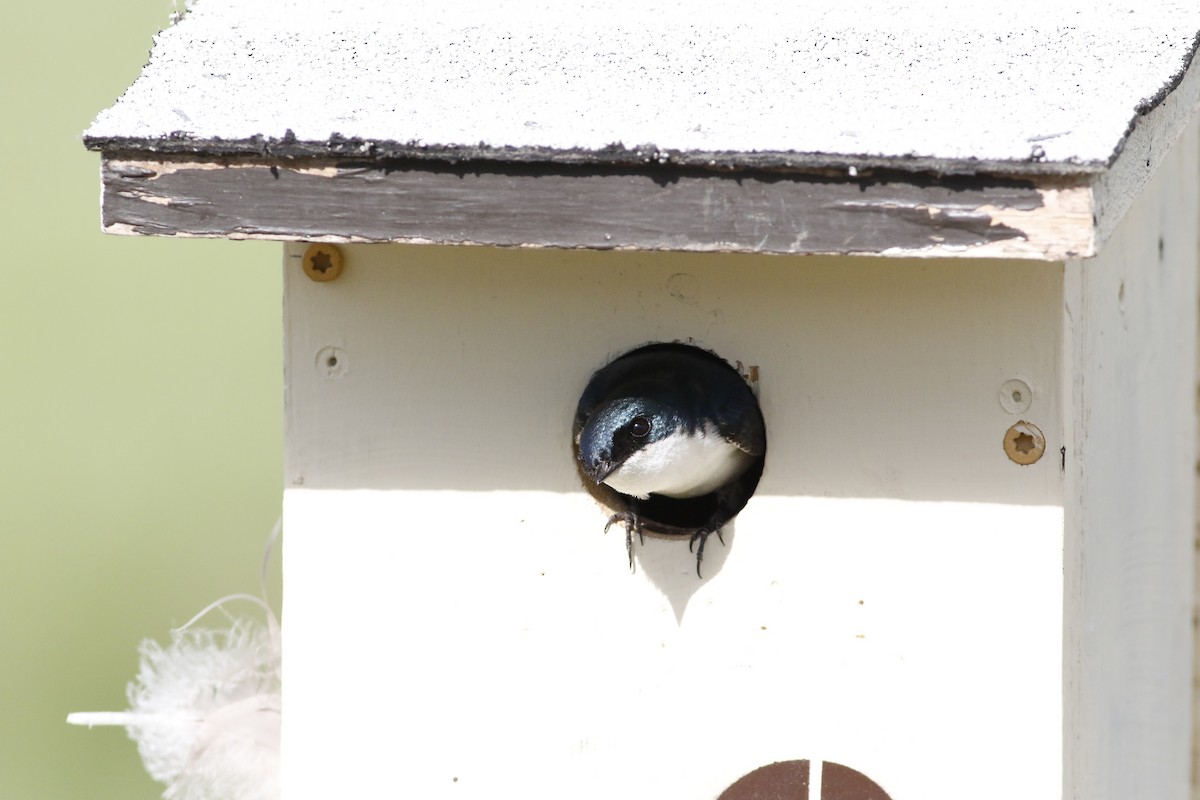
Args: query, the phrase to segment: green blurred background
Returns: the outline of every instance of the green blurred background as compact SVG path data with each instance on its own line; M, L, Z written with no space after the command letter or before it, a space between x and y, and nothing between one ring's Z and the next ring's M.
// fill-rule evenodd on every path
M157 31L168 23L171 0L125 0L110 4L64 0L52 4L16 3L5 6L0 88L0 232L4 233L0 292L0 799L71 798L135 800L160 797L163 788L146 777L134 745L120 728L77 728L63 722L69 711L124 709L126 684L137 672L137 645L144 636L166 640L169 630L224 593L258 591L259 556L279 511L282 488L280 249L278 244L112 237L99 232L98 155L82 148L80 133L137 77ZM278 568L271 595L278 608Z

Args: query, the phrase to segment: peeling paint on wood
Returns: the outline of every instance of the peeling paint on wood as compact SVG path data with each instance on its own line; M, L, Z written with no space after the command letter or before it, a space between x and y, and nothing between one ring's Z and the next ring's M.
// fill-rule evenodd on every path
M271 161L239 159L199 162L189 159L149 160L104 159L104 228L110 232L161 235L372 242L423 242L571 248L850 254L977 255L1055 259L1092 254L1091 192L1084 178L1025 180L988 177L896 175L887 171L866 172L851 178L821 173L743 173L732 175L700 170L627 171L592 167L580 168L398 162Z

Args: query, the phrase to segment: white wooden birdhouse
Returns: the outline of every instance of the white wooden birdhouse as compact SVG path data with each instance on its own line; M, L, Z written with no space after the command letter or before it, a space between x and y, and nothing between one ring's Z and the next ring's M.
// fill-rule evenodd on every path
M714 1L412 4L340 0L201 0L159 37L142 76L87 132L87 145L102 152L103 227L120 234L278 239L283 244L286 432L283 766L286 799L346 797L707 799L1185 798L1189 776L1197 278L1200 261L1200 66L1195 65L1200 8L1195 2L941 3L774 4L735 11ZM750 383L765 425L765 458L746 505L707 544L699 575L688 537L652 518L626 554L628 514L592 496L579 469L576 410L593 374L627 352L651 343L682 343L712 354Z

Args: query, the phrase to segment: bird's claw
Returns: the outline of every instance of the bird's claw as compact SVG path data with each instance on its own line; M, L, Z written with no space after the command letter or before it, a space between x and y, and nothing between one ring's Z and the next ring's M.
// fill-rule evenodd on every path
M605 527L605 534L613 524L624 523L626 531L626 548L631 572L635 572L635 564L633 556L633 547L632 536L635 531L639 538L639 543L644 545L644 535L640 519L635 514L628 512L614 513L609 519Z
M696 571L699 578L703 577L700 570L705 546L708 536L715 533L723 546L725 545L722 534L721 529L714 530L703 528L693 532L689 541L689 552L694 552L696 556ZM697 541L700 543L696 546Z
M640 544L644 546L645 540L641 519L635 514L630 512L613 513L608 520L604 529L605 534L615 524L624 524L626 535L626 548L631 572L636 571L633 553L633 534L637 534ZM693 532L689 540L689 551L696 554L696 568L697 576L702 578L701 565L707 538L714 533L723 546L725 545L721 529L702 528Z

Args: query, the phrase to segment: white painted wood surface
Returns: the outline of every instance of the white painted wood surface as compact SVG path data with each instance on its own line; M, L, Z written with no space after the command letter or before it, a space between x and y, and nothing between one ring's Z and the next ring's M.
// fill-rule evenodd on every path
M604 162L623 144L633 159L736 163L772 158L796 165L868 165L873 158L933 171L1047 170L1092 172L1105 168L1142 110L1153 106L1190 61L1200 26L1200 6L1190 0L1011 0L1002 4L957 3L946 0L862 0L853 4L766 2L732 9L721 0L456 2L432 4L384 3L364 0L199 0L181 22L160 34L143 75L88 131L91 140L144 141L166 151L196 142L257 153L266 143L338 150L337 140L355 143L337 154L483 152L506 161L530 152Z
M711 580L697 582L684 544L647 539L636 576L625 570L622 536L601 536L602 516L584 495L533 491L485 492L290 490L287 496L284 759L286 797L555 798L712 798L748 771L782 759L823 758L854 767L897 798L975 798L1057 797L1061 783L1061 508L1051 506L759 496L740 517L728 548L712 547Z
M1061 265L1035 263L809 259L370 246L347 246L343 277L320 286L305 279L287 247L288 436L285 577L285 779L289 798L388 794L425 797L712 797L753 768L784 758L828 758L863 772L897 798L999 798L1057 796L1062 784L1062 574ZM605 516L577 485L568 443L573 406L590 373L616 354L647 340L688 339L759 368L770 450L761 488L721 545L713 543L702 582L683 543L647 540L634 576L626 571L622 536L601 534ZM1001 445L1006 428L1022 417L1042 427L1050 452L1032 467L1009 462ZM1014 378L1034 388L1031 408L1006 411L1000 388Z
M1192 716L1191 745L1191 800L1200 800L1200 638L1193 627L1193 654L1191 712ZM1198 426L1195 452L1197 456L1196 482L1197 488L1193 516L1195 531L1193 563L1193 602L1192 617L1193 621L1200 620L1200 426ZM1197 380L1195 411L1200 416L1200 327L1198 327L1197 360L1195 373ZM1197 214L1197 229L1200 230L1200 210Z
M288 245L286 313L288 373L288 485L320 488L576 491L569 447L569 428L579 396L592 372L622 352L649 341L692 340L732 361L761 365L763 414L783 436L772 439L761 491L773 494L1059 504L1061 493L1058 466L1050 459L1028 470L1014 470L1000 449L1003 432L1016 419L998 403L1003 382L1020 377L1034 388L1034 405L1024 412L1058 446L1061 265L1033 262L767 258L719 254L619 253L399 246L347 246L343 277L320 286L304 279L298 262L304 246Z
M1067 513L1065 623L1068 796L1091 798L1183 798L1188 796L1190 722L1195 440L1196 279L1200 261L1200 125L1194 120L1133 206L1100 258L1066 264L1065 396L1074 413L1068 431L1069 451L1065 497Z

